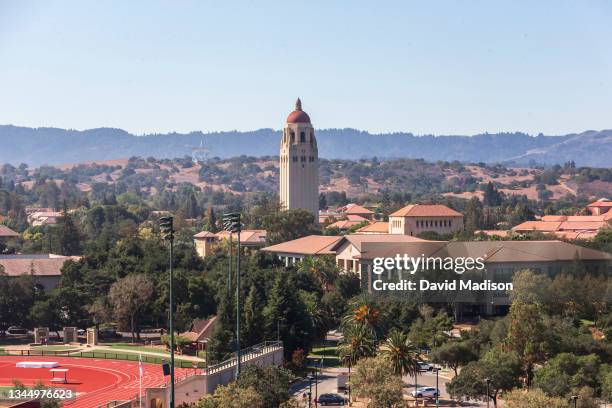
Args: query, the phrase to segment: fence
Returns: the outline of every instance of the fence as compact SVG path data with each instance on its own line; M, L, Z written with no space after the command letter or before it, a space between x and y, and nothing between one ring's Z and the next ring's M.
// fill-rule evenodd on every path
M44 356L67 357L95 358L106 359L132 361L139 361L140 354L131 353L127 353L99 351L89 351L77 352L69 350L5 350L3 355L22 356ZM142 361L146 363L161 364L165 362L169 362L169 357L159 357L142 354ZM194 361L175 359L175 366L181 368L194 368ZM197 368L205 368L205 362L197 362Z

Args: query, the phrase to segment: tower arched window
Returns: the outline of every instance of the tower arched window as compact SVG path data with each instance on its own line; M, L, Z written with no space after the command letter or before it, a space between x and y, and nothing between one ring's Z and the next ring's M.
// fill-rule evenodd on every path
M295 133L294 131L290 131L291 141L291 143L294 143L295 141Z
M301 132L300 133L300 141L301 143L305 143L306 139L305 141L305 132L303 131Z

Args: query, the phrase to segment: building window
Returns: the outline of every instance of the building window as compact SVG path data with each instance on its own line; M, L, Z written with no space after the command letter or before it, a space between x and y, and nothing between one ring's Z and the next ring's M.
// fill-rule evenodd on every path
M293 156L292 158L293 162L297 162L298 160L297 156Z
M305 132L301 131L303 132L300 132L300 141L301 143L305 143Z
M290 132L291 138L291 143L294 143L295 141L295 132L293 131Z

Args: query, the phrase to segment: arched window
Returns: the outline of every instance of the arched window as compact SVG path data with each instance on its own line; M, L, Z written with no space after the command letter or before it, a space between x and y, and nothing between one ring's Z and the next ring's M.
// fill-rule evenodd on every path
M295 141L295 133L294 131L290 131L291 139L291 143L294 143Z
M300 141L301 143L305 143L306 139L305 141L305 132L303 131L301 132L300 133Z

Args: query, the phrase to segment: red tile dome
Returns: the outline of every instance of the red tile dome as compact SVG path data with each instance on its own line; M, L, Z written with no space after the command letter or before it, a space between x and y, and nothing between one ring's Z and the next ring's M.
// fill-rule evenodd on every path
M300 99L298 98L296 102L296 106L294 111L289 114L286 121L288 123L311 123L310 118L307 113L302 110L301 103Z

